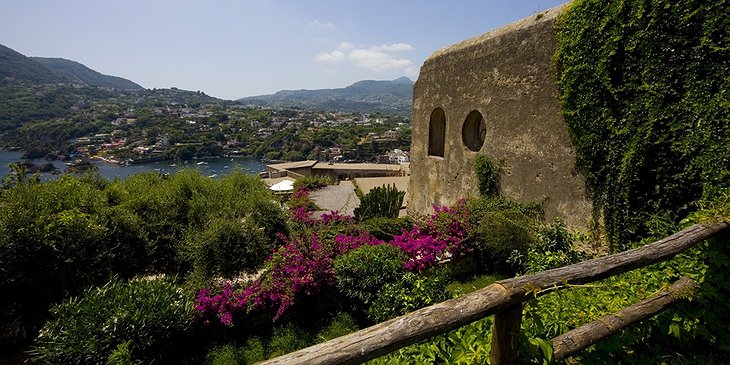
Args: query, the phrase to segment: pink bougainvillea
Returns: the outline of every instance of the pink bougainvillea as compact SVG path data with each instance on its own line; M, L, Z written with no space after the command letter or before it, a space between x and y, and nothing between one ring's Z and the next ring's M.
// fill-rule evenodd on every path
M290 206L293 221L305 228L289 237L280 234L276 237L283 243L267 260L261 276L240 289L235 291L231 283L225 283L214 293L208 288L199 290L196 302L196 309L201 317L216 316L223 325L232 326L235 314L256 310L269 309L275 312L274 321L280 317L302 297L315 295L325 288L335 285L333 262L335 258L364 245L378 245L387 243L357 228L352 217L334 211L315 219L304 204L308 199L307 190L298 190L294 195L299 205ZM394 237L393 241L389 243L403 250L409 258L404 267L410 270L421 270L432 266L444 258L462 255L470 250L463 244L467 234L468 213L463 202L454 207L434 207L435 213L421 226L417 226Z
M435 213L428 219L423 227L416 225L409 231L405 231L394 237L392 244L402 250L409 256L409 260L404 265L407 270L421 270L432 266L445 257L460 256L470 251L463 243L467 235L468 219L468 212L463 201L460 201L458 205L454 208L434 206Z

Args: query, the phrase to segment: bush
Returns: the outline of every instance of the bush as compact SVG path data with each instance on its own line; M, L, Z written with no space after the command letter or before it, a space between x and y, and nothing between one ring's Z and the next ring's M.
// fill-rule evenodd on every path
M211 365L237 365L241 364L243 365L247 364L246 360L242 353L241 349L232 344L227 344L222 346L213 348L206 356L206 364Z
M342 312L338 312L328 325L320 330L316 335L316 342L325 342L330 340L360 330L352 316L347 313Z
M300 328L290 322L289 324L274 328L269 345L270 352L269 354L269 358L280 356L306 347L309 345L310 341L308 334Z
M574 239L578 238L576 234L569 232L563 223L559 220L552 224L539 229L534 246L529 248L523 266L526 272L537 272L569 265L579 262L584 256L573 248Z
M319 189L324 187L332 183L331 179L327 176L315 175L313 176L304 176L296 179L293 185L294 189L298 189L303 188L311 191Z
M397 218L402 205L405 192L398 191L394 185L373 188L371 191L360 198L360 206L353 211L356 219L363 220L376 217Z
M246 340L244 346L238 346L232 343L212 348L206 356L205 363L209 365L242 365L253 364L267 359L264 343L257 337L252 337Z
M20 183L2 193L0 200L0 285L0 337L2 341L0 349L4 346L14 347L14 342L34 335L46 318L49 305L67 296L78 294L81 289L93 285L100 285L114 275L126 278L139 273L147 266L148 254L146 236L137 217L118 207L110 207L105 204L105 194L92 184L64 176L56 181L39 184Z
M221 277L231 278L245 271L252 272L261 266L274 247L274 241L269 239L259 227L249 220L231 219L218 218L211 221L205 229L201 231L194 232L186 239L188 243L183 254L192 262L194 274L199 278L208 279L215 277Z
M242 234L240 228L224 224L218 220L245 221L247 227L255 227L261 231L266 242L261 249L267 255L274 243L276 232L287 232L285 213L272 198L272 195L259 178L236 171L218 180L209 179L196 171L183 171L169 177L164 177L157 174L140 174L132 176L119 183L128 196L122 205L142 219L144 230L150 238L153 251L153 258L152 262L154 269L169 273L185 274L192 267L193 259L188 255L180 255L180 251L193 252L201 237L224 240L232 235ZM211 221L228 232L218 235L209 228ZM208 263L213 272L220 270L215 263Z
M185 358L186 350L185 345L193 325L193 300L185 295L172 279L162 278L141 278L125 283L116 279L99 288L87 289L80 298L71 298L51 308L52 319L43 327L36 341L35 350L38 359L46 363L77 364L103 364L115 351L119 356L120 346L127 346L133 360L148 364L158 361L168 363L175 359Z
M429 305L435 304L448 299L446 287L448 283L448 273L444 270L435 270L427 275L411 272L407 272L397 281L385 284L381 291L378 294L368 312L371 319L376 322L381 322L399 316Z
M400 235L394 236L392 244L405 252L410 257L404 266L409 270L422 270L430 267L442 260L457 258L472 251L465 241L467 237L470 213L461 200L454 208L434 206L435 212L424 222L423 226L416 225L409 231L403 231Z
M523 205L501 198L488 198L482 197L468 201L468 207L471 212L470 219L470 241L474 248L475 253L484 266L492 270L514 273L523 270L524 259L530 247L535 246L538 219L542 214L540 207L536 205Z
M402 275L404 271L403 265L408 257L398 248L387 244L372 246L362 246L335 259L334 264L334 271L338 289L349 298L353 299L362 304L369 306L380 289L387 283L397 281Z
M386 241L390 241L397 235L402 234L403 231L412 229L414 224L410 218L392 218L376 217L365 220L360 223L359 227L371 233L376 238Z

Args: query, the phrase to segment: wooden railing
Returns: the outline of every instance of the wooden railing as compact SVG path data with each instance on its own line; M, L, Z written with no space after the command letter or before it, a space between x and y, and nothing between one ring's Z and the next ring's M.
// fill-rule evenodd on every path
M266 361L260 364L359 364L436 335L441 334L494 314L493 334L490 358L492 364L513 364L517 357L517 341L519 334L523 303L537 295L541 295L571 284L581 284L595 281L669 259L681 252L730 227L730 222L717 222L705 224L697 224L668 237L643 247L559 268L499 281L482 289L463 296L420 309L405 315L335 339ZM554 356L560 360L637 321L660 312L682 295L676 295L696 285L688 279L682 278L669 289L611 315L568 332L553 339Z

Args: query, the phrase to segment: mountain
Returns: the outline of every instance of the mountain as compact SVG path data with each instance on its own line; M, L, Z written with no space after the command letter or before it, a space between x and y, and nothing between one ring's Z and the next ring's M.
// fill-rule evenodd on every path
M105 87L123 90L143 89L143 87L129 80L120 77L105 75L93 70L82 64L77 62L61 58L29 57L33 60L39 63L55 73L64 77L71 81L71 83L84 85L88 86Z
M55 73L34 60L19 53L7 47L0 45L0 85L11 84L29 84L33 85L44 84L53 84L67 82L65 78Z
M120 90L139 90L144 88L129 80L120 77L104 75L77 62L59 58L28 57L6 46L0 45L0 85L36 85L59 84L71 84L87 86L112 88Z
M366 80L357 82L344 88L308 90L283 90L274 94L255 96L238 99L242 104L251 104L270 107L298 107L306 109L318 109L351 112L359 111L368 113L379 112L393 113L401 115L410 115L411 111L413 81L406 77L402 77L391 81L382 81Z

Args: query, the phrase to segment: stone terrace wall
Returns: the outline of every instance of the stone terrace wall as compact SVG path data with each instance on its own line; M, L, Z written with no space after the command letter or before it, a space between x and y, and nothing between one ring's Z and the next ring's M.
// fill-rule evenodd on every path
M566 125L561 114L557 88L557 70L551 59L556 50L555 19L564 9L564 5L437 51L425 61L414 87L411 159L410 199L408 206L410 215L430 213L432 205L451 205L460 198L478 194L472 160L479 154L486 155L502 168L501 185L503 195L523 202L546 200L545 210L548 221L560 216L570 228L586 228L592 207L587 195L583 177L574 170L575 156Z

